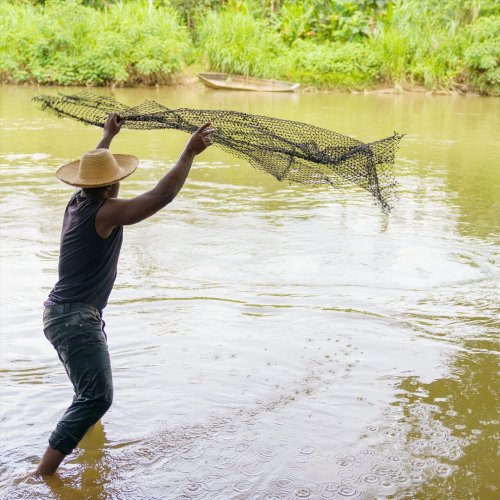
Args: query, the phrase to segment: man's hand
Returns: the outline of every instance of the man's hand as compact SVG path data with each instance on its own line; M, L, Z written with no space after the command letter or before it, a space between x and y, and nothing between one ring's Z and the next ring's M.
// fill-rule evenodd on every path
M192 136L187 143L185 151L189 154L195 155L199 154L212 144L211 135L216 131L210 127L211 123L206 123L197 130Z
M104 135L109 135L113 136L117 135L120 131L121 127L125 120L119 116L119 115L115 113L111 113L108 118L104 126Z
M115 113L111 113L108 118L103 128L103 136L101 140L96 147L96 149L103 148L108 149L112 140L120 131L121 127L125 120Z

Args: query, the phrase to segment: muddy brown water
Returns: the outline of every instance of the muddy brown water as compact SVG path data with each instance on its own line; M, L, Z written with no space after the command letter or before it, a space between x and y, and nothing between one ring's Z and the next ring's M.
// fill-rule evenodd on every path
M18 483L34 467L46 446L47 437L71 399L72 390L57 356L42 333L42 302L55 281L61 218L72 189L54 179L55 168L96 146L100 130L41 112L29 98L62 89L0 86L1 345L0 396L0 494L2 498L176 499L401 498L498 499L498 378L498 248L500 176L499 154L500 100L492 98L414 95L266 94L220 92L202 88L116 89L117 98L133 105L151 97L169 106L231 109L308 122L368 141L405 132L395 170L399 183L397 208L386 217L366 193L356 189L336 193L332 188L284 184L213 147L198 158L184 190L167 209L139 225L126 228L118 277L105 314L114 375L115 400L111 409L51 479ZM148 189L174 163L188 137L177 131L122 131L111 149L141 157L139 170L122 184L121 195L130 198Z

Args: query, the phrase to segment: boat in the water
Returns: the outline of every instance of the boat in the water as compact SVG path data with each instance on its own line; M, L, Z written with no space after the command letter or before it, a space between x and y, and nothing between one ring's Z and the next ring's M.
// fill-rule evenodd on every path
M217 89L255 91L274 92L293 92L299 88L300 84L296 83L292 83L275 80L261 79L252 77L248 77L240 75L232 75L224 73L198 73L199 79L208 87Z

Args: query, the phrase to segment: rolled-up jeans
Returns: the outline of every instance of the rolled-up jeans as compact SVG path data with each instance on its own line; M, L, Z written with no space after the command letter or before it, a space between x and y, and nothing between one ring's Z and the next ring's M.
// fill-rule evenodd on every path
M112 404L113 392L112 375L109 354L100 311L92 305L81 303L67 303L47 306L43 314L44 333L55 349L73 385L74 393L73 401L64 414L49 439L49 446L66 455L70 454L89 428L103 416Z

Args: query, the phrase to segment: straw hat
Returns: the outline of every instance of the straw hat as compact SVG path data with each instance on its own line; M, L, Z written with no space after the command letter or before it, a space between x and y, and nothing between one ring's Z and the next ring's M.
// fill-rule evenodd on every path
M73 186L87 188L92 188L101 187L113 184L125 178L134 172L137 167L139 161L137 157L131 155L121 154L113 154L107 149L94 149L84 154L81 159L64 165L57 170L56 175L61 181Z

